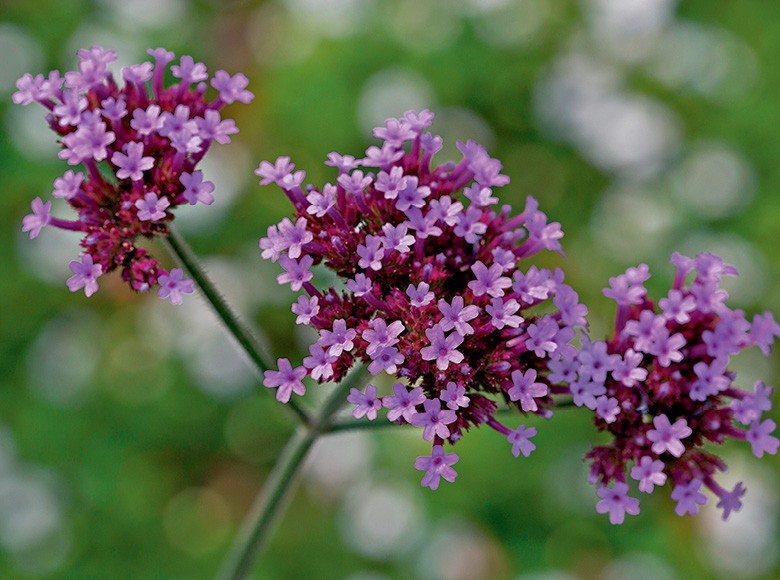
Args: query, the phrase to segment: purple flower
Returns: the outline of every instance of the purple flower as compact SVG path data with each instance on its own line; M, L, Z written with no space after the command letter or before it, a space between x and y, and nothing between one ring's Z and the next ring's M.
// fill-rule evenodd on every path
M393 387L393 395L384 397L383 404L389 410L387 416L389 421L397 421L400 417L409 423L417 413L416 406L422 404L426 401L422 388L416 387L409 390L401 383L396 383Z
M382 228L384 236L381 240L384 248L389 252L394 250L402 254L408 253L416 238L408 233L408 228L406 224L401 224L397 226L390 224L385 224Z
M300 296L295 304L292 305L292 312L297 315L296 324L308 324L311 322L311 318L318 314L320 309L318 303L319 299L315 296L310 298L305 296Z
M652 451L658 455L666 451L676 457L680 457L686 449L681 440L691 435L692 431L683 417L671 424L667 416L663 414L653 418L653 424L655 428L648 431L647 436L648 440L653 442Z
M631 285L625 275L609 278L610 288L602 290L605 296L614 300L621 306L625 306L637 304L641 304L642 300L646 293L646 289L640 285Z
M302 217L297 219L295 224L285 217L279 225L279 235L278 242L281 248L287 249L289 257L297 259L301 254L302 250L302 246L312 241L313 237L312 233L307 231L306 227L307 221Z
M198 170L192 173L183 172L180 178L181 183L185 188L182 194L188 202L192 205L200 202L206 205L211 205L215 198L211 195L214 190L214 184L209 181L204 181L203 172Z
M133 181L140 181L143 177L143 172L150 169L154 166L154 157L143 156L144 150L143 143L131 142L125 145L123 149L126 154L115 152L111 158L111 162L118 168L116 174L119 179L124 179L129 178Z
M160 286L158 293L159 298L169 299L172 304L177 305L182 303L182 298L184 294L193 294L193 280L183 279L183 271L178 268L173 268L168 275L163 274L157 279Z
M264 379L263 384L268 388L278 388L276 395L277 400L283 403L288 403L293 392L301 396L305 394L306 389L301 379L307 375L306 370L303 366L293 369L289 360L285 358L278 359L278 360L278 371L269 370L264 373Z
M739 511L742 506L741 498L745 495L746 491L742 482L738 482L735 487L731 492L725 492L720 496L720 500L715 506L723 510L722 520L726 521L732 511Z
M501 264L493 264L488 268L480 261L478 261L470 267L475 276L475 280L471 281L468 285L472 290L475 296L479 296L487 294L493 297L502 297L504 294L504 290L512 286L512 281L508 278L502 276L503 270Z
M524 373L518 369L511 373L512 386L507 392L512 401L520 401L523 411L536 411L538 407L535 398L547 396L548 392L548 387L544 383L536 382L537 375L537 371L533 369L529 369Z
M528 326L527 333L529 337L525 343L528 349L534 352L537 357L544 357L546 354L555 352L558 346L554 339L559 330L557 323L550 316L545 316L536 323Z
M508 182L499 161L491 159L484 148L473 142L459 144L464 159L433 166L431 157L443 148L440 136L422 132L433 116L426 111L388 120L375 134L385 141L367 149L362 159L330 152L326 165L337 169L336 186L302 185L304 172L295 173L289 157L279 157L275 163L261 162L256 172L262 184L276 183L295 208L295 220L303 221L311 239L298 245L301 256L335 273L344 285L319 289L307 281L299 286L319 301L320 313L304 317L321 335L303 363L316 381L326 377L338 383L353 364L362 363L373 373L386 371L414 389L396 384L393 395L383 399L390 420L418 423L435 445L457 442L468 429L486 424L506 437L512 432L495 418L500 402L521 412L550 417L555 395L566 394L566 387L551 380L555 361L575 361L575 327L585 326L586 307L578 303L578 295L564 283L563 272L529 266L525 259L544 249L560 250L561 224L550 222L530 197L523 212L513 217L510 206L492 209L499 197L498 188ZM290 219L284 218L260 242L263 257L286 265ZM605 392L604 384L586 384L574 399L596 407L596 398ZM516 438L514 453L526 452L534 445ZM561 373L577 382L577 368L561 369ZM515 379L528 378L531 382L513 388L512 375ZM339 320L344 337L332 338ZM642 272L630 276L631 280L641 284Z
M370 356L382 348L395 345L399 342L399 336L404 330L404 324L400 321L394 321L389 325L380 317L369 322L369 328L363 331L362 337L368 344L366 348L366 353Z
M62 177L54 179L54 189L51 194L55 197L70 200L77 194L84 180L84 174L80 172L77 173L72 170L68 170Z
M407 180L404 176L403 167L393 167L390 172L380 171L377 177L375 186L376 190L383 193L386 199L396 199L399 193L406 188Z
M369 186L372 183L373 179L370 175L364 175L363 171L357 170L349 174L342 174L338 176L337 181L340 186L349 193L356 196L361 196L365 188Z
M441 477L447 481L453 482L457 476L457 473L451 466L458 462L458 457L456 453L449 453L445 454L441 445L433 445L431 457L425 456L416 457L415 468L419 470L427 470L422 479L422 487L428 487L433 490L437 490Z
M770 348L774 341L775 336L780 337L780 325L775 322L771 313L767 312L762 314L758 314L754 316L749 335L749 340L754 344L758 345L764 355L768 356L770 353Z
M772 455L776 454L780 444L780 440L770 434L776 429L776 423L772 420L768 419L762 422L758 420L752 423L745 435L746 440L751 444L753 454L758 458L762 457L765 452Z
M241 73L237 73L231 77L225 70L218 70L215 74L211 81L211 86L215 88L219 93L219 97L222 102L229 104L238 101L247 104L254 98L254 94L246 89L249 83L247 77Z
M599 417L603 419L607 424L615 422L620 411L620 407L617 399L613 397L601 396L596 399L596 405L594 410Z
M382 265L381 261L384 255L384 249L382 246L382 238L378 236L369 235L365 238L365 244L361 244L357 246L357 253L360 258L357 264L362 268L377 271L381 269Z
M165 209L171 204L167 198L158 199L156 193L147 193L144 198L136 201L135 205L138 210L138 219L142 221L158 221L164 219L166 215Z
M637 384L637 382L642 382L647 378L648 372L646 368L640 368L643 359L642 355L629 348L627 349L622 358L617 361L611 372L614 379L627 387L631 387Z
M354 346L353 340L356 336L356 329L347 328L346 321L342 319L338 319L333 322L333 326L331 331L324 329L321 332L321 338L320 343L324 346L329 347L328 352L332 355L337 357L343 352L352 350Z
M259 185L267 185L274 182L280 185L283 179L293 172L295 165L290 162L290 157L286 156L279 156L276 160L273 166L267 161L262 161L254 173L261 178Z
M736 420L744 424L750 424L760 419L763 412L770 410L772 406L770 399L773 389L767 386L761 381L757 381L754 385L754 393L747 393L740 399L735 399L731 405Z
M579 372L581 377L591 379L598 383L604 383L608 372L614 370L620 362L620 355L612 354L608 354L607 350L607 346L606 342L597 341L590 343L590 348L584 348L580 353L578 357L581 364Z
M307 208L307 213L311 214L317 217L322 217L336 204L336 188L331 184L326 184L322 193L313 190L307 197L307 201L310 205Z
M631 477L639 481L639 490L648 493L671 478L674 484L673 499L678 500L677 514L696 513L707 498L698 491L704 485L720 498L724 516L739 508L744 490L741 485L729 493L715 482L715 475L727 467L712 449L730 438L750 442L757 456L778 451L780 441L770 434L776 425L771 420L761 421L762 414L771 408L771 389L758 381L752 394L736 388L736 374L728 369L730 357L755 343L766 353L774 337L770 315L755 318L752 326L740 310L732 310L725 304L726 292L719 287L721 276L737 274L735 269L713 254L700 254L694 260L674 253L672 261L677 271L671 290L658 303L660 315L653 300L647 297L644 283L650 278L647 265L627 269L625 274L611 280L611 289L605 292L618 301L614 335L599 347L601 352L619 356L615 364L602 364L597 377L592 362L573 377L564 359L552 366L551 379L568 378L575 404L584 404L595 410L594 423L613 438L609 443L592 448L586 456L591 461L590 480L604 485L625 479L629 464ZM584 337L583 349L592 355L577 355L584 360L593 359L594 344ZM602 380L596 396L586 377ZM749 338L753 327L764 337L756 340ZM693 280L686 284L689 272L696 271ZM736 426L737 422L751 425L746 429Z
M203 117L195 117L194 119L198 132L200 138L205 141L213 140L221 144L226 144L231 142L230 135L240 132L232 119L222 119L220 114L217 110L209 109L204 112Z
M59 72L53 71L48 77L25 75L18 81L13 100L21 105L37 101L46 108L47 122L62 146L58 156L70 165L84 164L84 171L69 170L54 182L53 197L64 199L77 215L75 219L50 218L48 225L82 234L81 246L103 273L120 270L122 279L135 291L147 291L159 282L160 276L171 276L150 254L150 239L168 234L167 222L173 219L176 207L185 203L210 203L213 185L203 180L197 166L212 141L226 143L236 130L234 121L220 118L219 110L224 101L206 102L204 84L189 91L189 83L206 81L206 67L186 56L171 71L183 82L165 88L166 67L175 56L164 48L149 51L155 61L123 67L120 79L112 76L107 66L118 58L115 52L95 46L78 51L78 69L64 73L65 89ZM29 231L38 232L31 222Z
M339 358L332 355L319 344L315 343L309 347L310 356L303 359L303 365L310 370L310 374L312 378L319 381L326 380L333 376L333 365Z
M464 355L456 349L463 341L463 337L455 331L445 338L444 331L440 325L437 325L432 328L425 331L426 336L431 344L419 350L423 360L436 360L436 366L441 370L447 370L451 362L457 364L463 361Z
M634 515L639 515L639 500L628 496L628 485L623 482L615 482L613 489L603 486L598 490L597 495L601 500L596 505L596 512L602 514L609 513L609 520L611 524L616 525L622 524L625 518L625 514Z
M357 273L354 279L347 280L347 289L352 292L355 297L363 296L371 292L373 285L372 280L362 273Z
M702 481L697 478L690 480L687 484L680 483L675 486L670 497L678 502L675 508L675 512L678 516L682 516L686 514L694 515L699 512L699 507L707 503L707 497L699 491L702 486Z
M176 78L181 79L182 83L186 85L206 81L208 77L206 66L202 63L198 62L196 63L190 55L181 56L180 65L172 65L171 68L172 75Z
M328 161L325 162L326 165L338 168L340 173L348 173L360 165L360 162L356 161L355 157L348 155L341 155L335 152L332 152L327 155Z
M464 299L460 296L455 296L450 305L443 299L438 301L438 307L443 316L438 324L444 332L454 329L460 336L465 336L474 332L473 327L467 323L476 318L479 314L479 307L474 305L464 306Z
M510 432L507 436L508 441L512 444L512 454L518 458L521 452L524 457L528 457L536 448L536 445L529 440L537 434L536 428L532 427L525 427L525 425L520 425L518 428Z
M416 287L410 284L405 292L410 299L412 307L420 308L428 304L433 301L435 297L433 292L429 291L430 285L424 282L420 282Z
M279 284L284 284L289 282L293 291L299 291L303 285L308 282L313 278L313 273L308 270L313 265L313 259L308 255L303 256L300 261L298 261L285 255L280 258L280 265L285 269L285 273L278 275L277 280Z
M97 278L103 273L101 264L94 264L91 255L82 253L81 262L74 260L69 263L69 267L73 274L67 281L67 285L72 293L83 288L86 296L89 297L97 291L98 287Z
M516 328L520 326L524 320L521 316L514 314L520 309L520 305L513 297L506 301L501 298L493 298L490 305L486 306L486 312L491 315L491 323L498 329L502 329L505 327Z
M51 220L51 210L52 202L48 201L44 203L40 197L36 197L32 202L31 207L34 213L26 215L23 219L22 232L29 232L30 239L37 237L43 227L47 226Z
M410 422L414 425L419 427L423 427L423 437L426 441L430 441L436 436L445 439L451 435L447 425L455 422L457 418L456 413L451 410L441 410L441 399L429 399L424 401L424 411L416 414L412 417Z
M664 471L664 463L659 460L654 460L648 456L643 456L637 464L631 471L631 477L639 482L639 491L646 493L652 493L654 486L662 486L666 481L667 477Z
M136 130L139 136L149 135L159 130L163 125L163 120L160 116L161 109L159 105L149 105L146 110L136 108L133 112L133 118L130 123L131 127Z
M450 381L440 395L439 399L446 404L449 409L456 410L460 407L467 407L470 401L469 397L465 396L466 391L465 386L459 385Z
M376 420L378 410L382 408L382 401L376 395L376 387L370 384L366 386L364 393L353 387L346 401L356 405L352 412L353 416L357 419L366 416L368 420Z
M372 356L372 361L368 368L369 371L373 376L383 371L389 374L395 374L399 365L404 361L405 357L395 348L391 346L385 346L379 348Z

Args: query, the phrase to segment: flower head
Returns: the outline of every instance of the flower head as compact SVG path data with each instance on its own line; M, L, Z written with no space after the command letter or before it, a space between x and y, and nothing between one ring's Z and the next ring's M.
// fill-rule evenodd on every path
M549 223L532 197L518 216L506 205L498 207L498 189L509 182L497 161L475 142L458 143L464 157L457 163L432 164L432 156L441 149L442 139L426 131L434 114L410 111L401 118L389 120L373 134L385 142L368 148L363 159L331 152L325 164L338 170L332 182L321 187L302 184L306 176L286 157L261 162L256 171L261 185L276 184L293 204L296 214L271 227L260 243L263 258L278 262L286 271L277 278L308 294L293 306L299 324L311 324L320 334L303 364L316 381L341 380L352 366L362 361L372 374L384 372L397 378L392 394L378 395L390 421L418 426L433 449L432 457L418 458L417 468L428 470L422 483L435 489L440 477L455 477L441 446L458 441L469 428L486 424L508 438L515 453L530 454L535 428L513 434L494 417L499 402L525 413L549 417L556 392L547 366L575 348L569 344L577 326L584 326L587 309L578 302L577 294L563 282L563 272L529 267L526 260L542 250L561 251L559 223ZM327 267L345 282L346 289L316 289L309 267ZM368 411L359 392L350 395L360 411ZM535 307L546 303L542 313Z
M124 67L120 73L124 84L115 79L107 66L118 58L115 52L95 46L78 51L78 68L63 75L53 71L48 78L26 74L17 83L18 90L12 97L15 103L25 105L36 102L46 108L49 125L63 145L58 156L72 166L82 165L86 171L69 170L54 180L53 197L65 200L79 216L74 221L50 217L51 202L35 198L32 213L24 218L23 230L35 238L43 227L51 226L83 233L81 265L89 255L90 275L67 282L71 290L83 288L88 295L97 289L96 277L117 270L134 291L146 291L155 285L161 288L160 295L177 304L188 285L161 291L176 275L166 272L137 239L167 235L175 208L182 204L213 203L213 186L196 167L213 141L226 144L237 130L233 121L219 116L223 103L248 102L252 96L246 89L246 77L218 71L211 83L220 95L210 102L206 96L207 68L186 55L170 69L179 82L168 87L163 86L166 69L175 56L162 48L148 51L154 61Z
M727 467L705 444L720 444L730 438L749 442L756 457L777 452L780 441L772 433L776 427L771 419L762 420L762 414L770 409L770 388L759 382L752 393L736 387L736 374L728 369L731 356L754 344L767 354L777 332L771 314L757 315L750 324L742 311L732 310L724 303L725 293L719 287L721 276L736 275L735 269L713 254L702 254L692 259L675 253L671 261L678 269L672 290L655 305L648 297L643 284L649 277L649 270L644 264L610 280L610 288L604 292L618 303L615 335L606 342L584 342L584 349L577 356L580 365L570 387L576 403L593 404L595 426L613 436L611 443L593 448L586 456L591 462L591 480L604 486L613 481L624 482L628 470L632 479L639 481L639 490L648 494L670 482L678 515L695 514L708 497L700 490L706 488L719 498L724 517L741 506L740 498L745 492L741 485L731 493L720 487L713 476ZM590 401L577 395L585 378L598 385ZM686 276L694 270L696 277L686 286Z

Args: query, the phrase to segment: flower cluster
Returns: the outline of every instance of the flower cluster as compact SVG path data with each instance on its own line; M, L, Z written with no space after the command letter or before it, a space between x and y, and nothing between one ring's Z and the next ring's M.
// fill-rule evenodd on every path
M72 166L82 165L86 172L69 170L54 181L52 196L66 200L79 216L73 221L52 216L52 200L44 202L38 196L32 203L33 212L23 219L23 229L34 239L45 225L83 233L81 258L70 263L73 274L67 283L71 291L82 289L88 297L97 290L97 277L118 268L131 289L143 292L158 284L160 296L178 304L183 294L192 292L192 281L183 280L179 268L167 273L145 249L137 244L137 239L165 235L174 209L181 204L212 204L214 187L196 167L214 141L227 144L238 130L233 120L220 117L221 106L236 101L247 103L253 98L245 75L217 71L209 83L219 94L209 102L206 97L208 75L204 65L185 55L169 69L178 82L168 87L162 86L168 65L175 58L173 53L160 48L147 51L155 60L121 68L123 87L118 84L107 66L118 59L115 52L95 46L79 50L78 70L63 74L53 70L48 76L25 74L18 82L12 101L23 106L35 102L46 108L48 125L61 139L62 149L58 156Z
M383 144L369 147L363 159L331 153L326 164L338 170L337 180L320 188L303 184L305 172L296 171L288 156L261 163L256 172L262 185L277 183L295 207L296 217L271 226L260 244L264 258L279 262L284 270L277 281L304 293L292 307L299 323L313 326L320 334L300 368L293 369L288 359L279 360L279 371L267 372L265 386L276 388L280 402L305 392L302 380L307 375L317 381L339 381L358 360L374 375L384 372L398 378L390 394L379 396L374 385L350 393L354 416L374 419L381 408L386 408L388 420L422 427L422 438L432 443L432 456L417 458L416 467L426 471L422 484L436 490L441 477L452 482L457 454L443 452L443 442L455 443L470 427L486 424L508 438L515 456L529 454L536 446L529 440L537 431L522 425L513 431L496 420L497 401L523 412L550 417L554 394L568 392L567 387L555 386L548 376L548 361L576 352L570 343L578 326L584 326L587 309L579 303L577 294L563 282L563 272L521 266L524 260L543 250L560 251L561 225L549 222L530 196L522 213L512 217L510 205L499 206L493 190L508 183L508 177L500 173L502 165L475 142L458 143L463 159L433 167L430 160L442 147L442 138L427 131L434 115L425 110L390 119L373 133ZM322 264L346 282L346 288L320 291L312 283L312 266Z
M726 307L727 292L720 287L721 276L737 274L735 269L713 254L703 253L692 259L675 253L671 260L677 271L672 289L655 305L646 295L645 283L650 276L648 267L643 264L611 279L604 294L618 303L614 336L607 342L585 342L577 357L565 356L552 366L560 377L567 376L575 404L594 410L596 427L612 435L612 442L589 451L591 483L599 483L597 512L608 513L612 524L622 523L626 513L636 515L639 511L639 500L628 495L627 477L637 481L639 492L651 493L655 487L670 482L677 515L694 514L708 501L701 488L708 488L719 500L717 507L723 509L723 520L740 508L745 489L741 482L728 492L714 480L715 473L727 469L722 460L704 449L705 444L721 444L728 438L748 441L757 457L777 452L779 440L771 435L776 423L761 416L770 409L771 388L758 381L752 393L735 387L735 373L728 370L731 356L754 344L766 355L780 328L769 313L754 316L751 324L741 311ZM693 270L696 276L688 286L685 280Z

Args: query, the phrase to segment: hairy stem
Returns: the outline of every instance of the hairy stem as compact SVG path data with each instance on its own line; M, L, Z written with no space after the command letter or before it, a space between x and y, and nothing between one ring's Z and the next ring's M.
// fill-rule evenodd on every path
M325 401L312 422L300 426L288 442L272 471L264 487L258 495L240 528L217 576L218 580L236 580L245 578L249 572L254 561L261 554L269 539L275 522L293 489L296 476L299 472L308 453L317 438L331 431L334 416L345 400L350 389L362 383L366 370L362 367L352 371L337 387Z
M168 236L162 238L169 251L173 254L196 283L217 316L223 323L227 331L234 338L253 364L261 379L263 375L270 367L263 355L255 338L222 296L208 276L197 258L187 243L174 228L170 227ZM311 425L311 420L308 414L295 400L291 400L287 406L296 414L302 423Z

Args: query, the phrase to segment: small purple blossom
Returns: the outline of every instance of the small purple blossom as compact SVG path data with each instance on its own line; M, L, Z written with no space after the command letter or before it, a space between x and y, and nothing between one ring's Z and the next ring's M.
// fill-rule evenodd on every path
M306 325L310 323L312 317L316 316L319 312L320 308L318 303L319 301L318 297L314 296L315 297L300 296L295 304L292 305L292 312L297 315L296 324L301 324Z
M119 179L124 179L129 178L133 181L137 181L143 179L143 172L150 169L154 166L154 158L149 156L143 156L144 150L143 144L138 142L129 142L124 147L125 153L115 152L111 158L111 162L118 168L116 174Z
M306 390L302 380L306 375L306 369L302 366L293 369L289 359L282 358L278 360L278 371L269 370L264 373L264 379L263 384L268 388L277 388L276 396L277 400L283 403L287 403L290 399L292 393L300 395L304 395Z
M313 259L308 255L303 256L300 261L294 259L284 254L280 260L280 265L285 269L285 273L278 275L277 280L279 284L290 283L293 291L299 291L304 283L308 282L313 278L313 274L309 269L313 263Z
M193 281L188 279L183 279L183 271L178 268L173 268L168 275L163 274L157 279L160 287L157 295L161 298L170 300L171 304L177 305L182 303L183 295L194 293Z
M686 449L681 440L691 435L692 431L683 417L671 424L667 416L662 414L653 418L654 429L647 431L647 437L649 441L653 442L652 451L658 455L667 451L675 457L680 457Z
M771 455L776 455L780 441L777 437L770 435L776 429L776 424L772 419L768 419L762 422L758 420L752 423L745 435L746 440L751 444L753 453L756 457L761 458L765 452Z
M523 411L536 411L538 407L535 398L543 397L548 394L548 387L544 383L536 382L537 375L537 371L533 369L529 369L524 373L519 370L513 371L511 375L512 386L507 392L512 401L520 401Z
M423 433L423 439L430 441L436 436L445 439L451 435L447 425L455 422L457 418L455 411L441 409L441 400L437 399L429 399L424 401L424 411L415 414L411 419L411 423L416 426L424 428Z
M532 427L525 427L525 425L520 425L518 428L510 432L507 436L509 443L512 444L512 455L517 458L522 453L524 457L528 457L536 448L536 445L529 440L537 434L536 428Z
M52 202L48 201L44 203L40 197L36 197L32 202L31 207L34 213L26 215L23 219L22 232L29 232L30 239L37 237L43 227L47 226L51 220L51 210Z
M745 495L746 491L742 482L738 482L735 487L731 492L725 492L720 496L720 500L715 506L723 510L722 520L726 521L732 511L739 511L742 506L741 498Z
M383 404L389 410L387 416L389 421L396 421L401 418L410 423L417 413L416 407L426 401L422 388L416 387L409 390L401 383L396 383L393 387L393 395L384 397Z
M210 206L214 200L212 193L214 190L214 184L209 181L205 181L202 171L199 170L192 173L183 172L180 178L180 182L185 188L182 194L191 206L199 202Z
M503 297L505 289L512 287L512 282L510 278L502 276L503 270L502 266L498 264L492 264L489 269L480 261L478 261L470 267L476 278L467 284L476 297L487 294L493 297Z
M486 312L491 315L491 323L498 329L502 329L505 327L516 328L520 326L524 320L521 316L514 314L520 309L520 305L513 297L505 301L501 298L493 298L490 305L486 306Z
M659 460L654 460L648 456L643 456L637 464L631 471L631 477L639 482L639 491L646 493L652 493L654 486L663 486L667 479L667 475L663 473L664 463Z
M240 72L232 76L223 70L218 70L215 74L211 81L211 86L215 88L219 93L219 97L222 102L229 104L238 101L247 104L254 98L254 94L246 89L249 83L247 77Z
M429 291L430 287L428 283L422 282L416 286L416 287L410 284L406 291L406 293L410 300L413 307L420 308L428 304L433 301L435 297L433 292Z
M468 322L476 318L479 314L479 307L475 305L464 306L464 299L460 296L455 296L449 305L444 299L438 301L438 307L443 316L438 324L444 332L454 329L459 335L464 336L474 333L474 328Z
M369 420L376 420L378 410L382 408L382 401L376 395L376 387L370 384L365 387L364 393L353 387L347 398L348 402L352 403L355 407L352 412L353 416L358 420L364 416Z
M639 500L635 498L628 496L628 485L623 482L615 482L613 489L603 486L598 490L597 495L601 500L596 505L596 512L602 514L609 513L609 520L611 524L616 525L622 524L625 518L625 514L634 515L639 515Z
M354 345L353 341L356 336L356 329L347 328L346 321L342 319L338 319L333 322L332 330L322 329L320 342L324 348L327 345L329 354L337 357L343 352L347 352L353 349Z
M437 325L432 328L425 331L426 336L431 344L419 350L423 360L435 360L437 368L441 370L447 370L451 362L457 364L463 361L464 355L456 349L463 341L463 337L456 331L445 337L444 331L440 325Z
M457 473L451 466L458 462L458 457L456 453L449 453L445 454L441 445L435 445L432 449L432 453L430 457L426 456L417 457L415 464L416 469L426 471L422 479L422 486L435 490L438 488L441 477L449 482L453 482L457 476Z
M103 273L101 264L94 264L91 255L85 253L80 257L81 261L74 260L70 262L69 267L73 274L67 281L67 285L72 293L83 288L86 296L89 297L97 291L98 287L97 278Z
M136 201L135 205L138 210L138 219L142 221L158 221L164 219L166 215L165 209L171 204L167 198L158 198L157 194L153 193L147 193L144 198Z
M456 410L461 407L467 407L470 401L469 397L465 396L466 391L465 386L459 385L450 381L440 395L439 399L446 404L449 409Z
M697 478L690 480L687 484L680 483L675 486L670 497L678 503L675 508L675 512L679 517L687 514L694 515L699 512L699 507L707 503L707 497L699 491L702 486L702 481Z
M55 197L70 200L77 194L84 180L84 174L80 172L75 172L72 170L67 170L63 176L55 179L52 194Z

